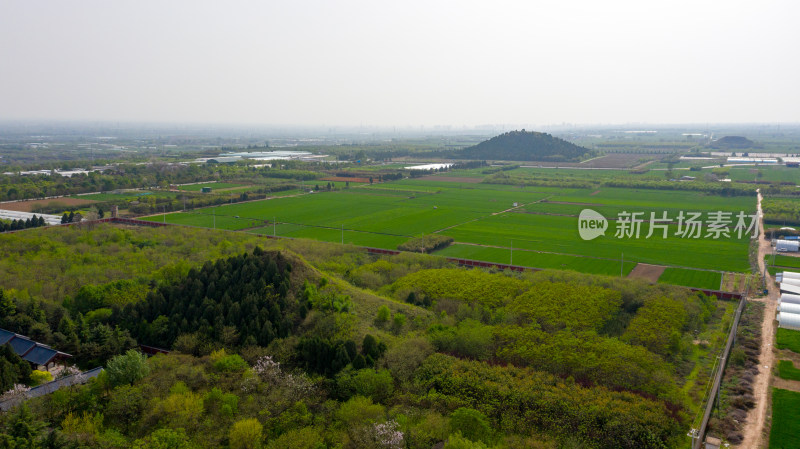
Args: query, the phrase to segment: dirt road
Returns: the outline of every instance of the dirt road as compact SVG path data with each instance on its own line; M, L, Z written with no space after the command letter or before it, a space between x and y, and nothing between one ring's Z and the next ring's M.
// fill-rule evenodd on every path
M775 321L777 302L781 292L774 284L774 280L764 268L764 257L772 252L771 243L763 238L764 232L763 223L760 222L758 261L759 270L766 275L768 293L766 297L750 299L752 300L765 303L762 331L761 353L759 359L759 372L754 380L753 384L756 407L749 411L743 430L744 439L738 447L752 449L767 447L768 439L765 434L765 426L769 409L770 399L769 394L772 381L772 371L775 361L774 349L772 345L775 333ZM757 209L759 217L763 217L761 206L762 197L759 191Z

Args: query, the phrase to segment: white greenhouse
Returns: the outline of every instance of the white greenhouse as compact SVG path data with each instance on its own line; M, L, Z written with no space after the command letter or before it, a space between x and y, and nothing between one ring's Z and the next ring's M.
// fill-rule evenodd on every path
M794 294L789 294L785 293L783 294L782 294L779 300L779 304L787 303L800 304L800 295Z
M781 284L787 284L791 285L800 286L800 279L788 278L783 277L781 281Z
M788 271L781 272L783 279L800 279L800 273Z
M800 241L792 240L777 240L775 250L778 252L798 252L800 249Z
M781 282L780 287L781 293L787 293L795 295L800 295L800 286L795 285Z
M782 312L796 314L800 314L800 304L788 303L780 303L779 302L777 311Z
M778 312L777 318L780 328L785 328L789 329L800 330L800 314L788 313L782 312Z

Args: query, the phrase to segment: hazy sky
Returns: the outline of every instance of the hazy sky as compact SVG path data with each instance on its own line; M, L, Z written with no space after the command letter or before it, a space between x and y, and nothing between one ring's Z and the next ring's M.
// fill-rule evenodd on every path
M439 125L664 122L800 122L800 1L465 1L254 1L0 0L0 119L51 119L323 125Z

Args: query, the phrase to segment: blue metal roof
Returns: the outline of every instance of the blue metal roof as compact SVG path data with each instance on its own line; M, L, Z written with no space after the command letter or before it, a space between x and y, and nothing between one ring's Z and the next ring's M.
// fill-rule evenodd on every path
M58 351L41 345L38 345L34 348L23 357L23 359L29 362L39 365L45 365L51 361L58 353Z
M17 355L21 357L22 359L37 365L45 365L58 356L67 357L72 357L68 354L62 353L46 345L35 342L25 337L0 328L0 344L9 344Z
M21 357L23 356L37 344L31 340L22 337L16 336L10 340L9 343L17 354Z
M0 329L0 345L7 343L10 339L14 337L15 334L6 330L2 329Z

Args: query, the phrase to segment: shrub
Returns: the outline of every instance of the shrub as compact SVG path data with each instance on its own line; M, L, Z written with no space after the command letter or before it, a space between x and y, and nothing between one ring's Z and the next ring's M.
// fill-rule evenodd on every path
M371 368L367 368L352 372L346 371L339 374L336 379L338 392L342 398L347 398L357 395L368 397L377 402L382 402L390 397L394 389L393 380L388 370L376 370Z
M249 366L243 358L237 354L233 354L231 355L226 355L220 358L213 363L214 368L218 371L223 372L240 372L245 370L249 368Z
M114 387L126 384L131 384L145 377L149 372L149 368L146 356L131 348L125 354L114 357L109 361L105 370L107 374L109 383Z
M393 328L397 331L399 331L405 325L406 319L406 315L401 313L396 313L393 317Z
M133 444L133 449L189 449L193 447L190 443L183 428L174 429L168 428L162 428L155 431L150 435L144 439L136 440Z
M253 418L249 418L235 423L232 427L229 434L229 443L231 449L257 449L262 447L262 435L263 427L257 419Z
M32 387L35 386L50 382L54 379L50 372L38 370L32 370L30 377L31 383L30 381Z
M492 437L492 430L487 417L479 411L469 408L462 407L453 412L450 419L451 430L455 431L472 441L479 442L489 443Z
M389 309L386 305L382 305L378 310L376 318L376 322L379 323L386 323L389 319L391 315L391 313Z
M325 449L324 441L317 430L311 427L302 428L290 430L277 438L270 441L266 448L269 449Z
M454 434L449 436L448 440L442 449L487 449L487 446L481 442L475 442L468 439L464 437L458 432Z

